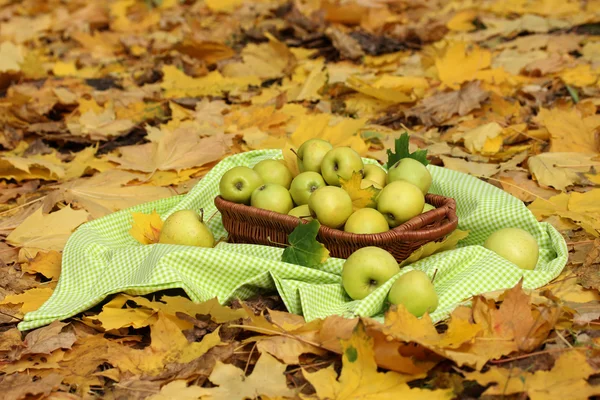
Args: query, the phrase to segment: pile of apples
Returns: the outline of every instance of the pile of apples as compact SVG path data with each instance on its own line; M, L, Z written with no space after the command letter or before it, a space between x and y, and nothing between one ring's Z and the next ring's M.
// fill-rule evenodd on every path
M358 234L373 234L387 231L434 207L425 203L425 196L432 182L431 174L423 164L416 160L409 158L402 159L392 166L387 174L383 168L376 165L365 165L359 154L350 147L334 147L328 142L321 139L310 139L302 144L297 151L297 164L300 172L295 178L282 160L262 160L252 168L242 166L234 167L225 173L220 181L220 195L226 200L301 218L316 218L322 225ZM350 194L341 187L340 179L349 180L356 172L362 176L361 188L374 187L381 190L371 207L363 208L354 211Z

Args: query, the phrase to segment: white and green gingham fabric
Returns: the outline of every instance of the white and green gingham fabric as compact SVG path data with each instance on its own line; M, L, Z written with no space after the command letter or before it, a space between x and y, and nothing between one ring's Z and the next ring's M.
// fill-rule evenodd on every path
M351 317L359 315L380 318L387 307L386 296L394 280L411 269L424 270L431 278L437 269L434 285L439 296L439 308L431 315L434 321L442 320L459 304L472 295L512 287L524 276L524 287L531 288L543 286L559 274L567 262L568 252L564 239L551 225L538 222L522 202L499 189L466 174L434 166L428 167L434 179L430 192L456 198L460 229L469 231L469 236L460 243L456 249L433 255L404 268L400 273L363 300L353 301L345 294L341 282L342 259L330 258L319 270L281 262L282 249L268 246L220 243L213 249L161 244L141 245L128 234L132 222L131 211L149 213L155 210L164 218L178 210L203 208L207 217L215 214L214 198L218 193L218 183L224 172L237 165L253 166L261 160L282 157L280 150L260 150L230 156L219 163L187 194L143 204L114 213L82 225L70 237L63 253L62 270L58 284L50 299L37 310L26 314L18 329L26 330L73 316L99 303L109 295L120 292L138 295L169 288L182 288L192 300L199 302L217 297L223 304L237 298L244 299L261 292L277 290L290 312L304 315L307 321L335 314ZM521 227L533 234L540 245L540 258L534 271L523 270L480 245L491 232L504 227ZM216 239L227 236L218 213L208 223Z

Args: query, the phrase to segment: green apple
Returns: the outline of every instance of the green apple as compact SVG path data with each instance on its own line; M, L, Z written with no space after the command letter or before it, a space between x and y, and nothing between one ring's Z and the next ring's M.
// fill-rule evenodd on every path
M212 233L202 221L202 216L193 210L179 210L172 214L165 220L159 236L159 243L185 245L189 246L210 247L214 247L214 237Z
M387 175L386 171L382 168L376 165L372 164L368 164L364 166L364 179L372 181L376 183L381 187L385 187L387 179Z
M382 213L388 222L389 226L393 228L405 222L418 215L422 212L425 203L423 194L419 188L409 182L403 181L393 181L384 187L377 198L377 210Z
M314 218L311 217L310 210L307 204L305 204L296 207L289 211L287 215L293 216L309 221L310 221Z
M539 246L535 238L528 232L519 228L503 228L492 233L484 243L484 247L495 252L522 269L532 270L536 267L539 256Z
M298 168L300 172L310 171L320 173L322 160L326 153L330 151L333 147L328 141L320 139L309 139L300 146L297 152L297 158Z
M256 164L253 168L261 177L264 183L270 183L277 184L289 189L293 177L292 174L284 163L278 160L274 160L263 160Z
M321 164L321 172L328 185L336 186L340 186L339 177L347 180L352 177L353 172L359 172L362 174L364 167L362 159L356 151L349 147L339 147L329 151L325 156Z
M411 158L403 158L393 165L389 170L387 176L387 183L402 180L409 182L416 186L421 190L423 194L427 194L432 182L432 177L428 169L420 162Z
M290 192L295 204L300 205L307 204L310 196L318 188L326 186L326 184L321 175L316 172L308 171L299 174L293 179L290 188Z
M344 229L347 232L362 234L371 234L384 232L389 230L389 227L386 218L378 211L372 208L363 208L354 212L348 219L345 224Z
M266 183L260 186L253 191L251 198L251 206L276 212L286 214L293 208L293 202L289 191L284 187L280 185Z
M365 189L372 186L376 188L381 190L383 187L376 182L373 181L368 179L362 179L360 184L360 188L363 189Z
M323 225L333 228L338 228L343 225L353 212L353 207L352 200L347 192L339 187L331 186L324 186L312 193L308 201L308 205L312 217L317 219Z
M226 200L238 203L249 204L253 191L264 183L262 179L258 173L250 168L245 166L237 166L227 171L221 178L219 183L220 195Z
M400 267L394 257L388 252L378 247L370 246L361 248L350 255L343 265L342 276L342 284L345 290L350 297L355 300L359 300L364 298L400 271Z
M432 283L427 274L422 271L416 270L412 270L400 276L393 284L388 295L388 299L390 303L398 305L403 304L409 312L417 317L421 316L427 312L431 313L437 309L438 305L438 296Z
M423 213L436 209L436 207L430 204L426 203L425 203L423 207L422 213Z

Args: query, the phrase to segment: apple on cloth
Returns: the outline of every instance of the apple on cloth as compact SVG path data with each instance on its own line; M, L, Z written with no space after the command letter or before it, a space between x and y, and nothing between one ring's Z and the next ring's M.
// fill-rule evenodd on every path
M334 314L350 317L360 315L380 319L388 306L388 296L395 282L410 270L422 271L430 278L435 274L433 284L439 303L431 316L434 321L441 320L466 298L476 294L512 287L522 278L524 288L540 287L559 275L566 263L568 253L564 239L551 225L538 222L522 202L502 190L466 174L430 165L426 167L433 178L428 192L455 198L460 230L468 232L468 236L459 241L455 249L437 253L406 266L362 299L352 300L342 286L342 271L345 260L331 257L317 268L309 268L281 261L283 249L270 246L226 243L218 240L227 235L213 199L220 192L219 183L223 175L234 168L242 168L244 179L233 181L225 188L233 196L249 205L253 191L266 183L254 168L260 161L284 158L280 150L259 150L233 155L219 162L189 193L143 204L113 213L82 225L71 235L64 250L62 270L59 282L51 298L37 310L26 314L18 328L30 329L72 316L101 302L110 294L121 292L140 295L170 288L182 288L193 301L203 301L216 297L222 304L237 299L245 299L260 292L277 291L290 312L304 315L306 321ZM211 218L205 223L218 242L213 248L164 244L141 245L129 233L132 211L150 214L155 210L164 220L179 210L201 210ZM533 270L522 269L482 244L499 228L516 228L526 229L539 245L539 258ZM364 165L377 165L373 160L362 159ZM347 163L339 158L338 169ZM353 161L348 161L351 170Z

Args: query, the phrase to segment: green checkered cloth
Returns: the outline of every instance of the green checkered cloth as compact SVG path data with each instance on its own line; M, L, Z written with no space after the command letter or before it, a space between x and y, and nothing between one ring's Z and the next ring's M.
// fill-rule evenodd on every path
M469 175L436 166L427 166L434 178L430 192L456 198L460 229L469 231L469 236L461 241L456 249L436 254L408 266L362 301L353 301L345 293L341 283L343 259L331 258L317 270L280 261L283 249L270 246L220 243L214 249L162 244L141 245L128 233L132 222L131 212L151 213L154 209L164 218L178 210L203 208L207 217L216 212L214 202L221 176L232 167L240 165L252 166L264 159L283 158L280 150L258 150L230 156L219 163L188 194L155 201L119 211L82 225L70 237L63 253L62 270L58 284L52 296L37 310L26 314L18 329L26 330L71 317L99 303L109 295L120 292L139 295L171 288L182 288L193 301L200 302L216 297L223 303L236 299L245 299L262 292L277 290L290 313L303 314L307 321L335 314L346 316L370 316L381 318L387 306L385 297L395 279L412 269L424 270L431 278L437 269L434 285L439 296L439 307L431 316L434 321L442 320L458 305L473 295L513 287L523 276L525 288L541 287L560 274L567 261L568 253L564 239L550 224L538 222L521 201L497 188ZM534 235L540 246L540 258L534 271L523 270L481 246L488 235L502 227L521 227ZM227 235L218 213L207 223L217 239Z

